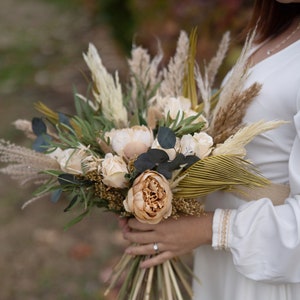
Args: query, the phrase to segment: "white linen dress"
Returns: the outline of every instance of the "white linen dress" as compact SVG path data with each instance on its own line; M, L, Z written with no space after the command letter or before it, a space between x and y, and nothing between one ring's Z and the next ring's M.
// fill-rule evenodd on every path
M268 57L251 68L246 86L258 81L263 84L260 94L253 100L244 117L244 122L249 123L261 120L286 120L290 122L256 137L247 147L247 157L258 167L262 174L275 183L286 184L290 185L290 195L285 199L282 205L274 206L269 198L254 199L248 203L229 193L217 192L207 198L206 207L207 211L215 210L213 225L213 241L212 246L202 246L195 250L194 270L203 284L194 283L194 299L213 300L300 300L300 40L273 55ZM220 240L225 241L225 250L220 250Z

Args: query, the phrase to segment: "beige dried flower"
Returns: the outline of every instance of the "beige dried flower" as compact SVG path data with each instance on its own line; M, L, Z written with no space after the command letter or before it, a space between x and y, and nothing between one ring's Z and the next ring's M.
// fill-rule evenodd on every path
M127 111L123 104L123 99L121 87L119 81L118 72L115 73L115 78L110 74L109 74L104 66L100 57L94 45L90 43L87 54L83 54L84 59L86 62L92 74L92 78L95 86L93 93L96 101L100 106L102 110L103 114L106 118L114 123L117 128L123 127L127 125L128 121Z

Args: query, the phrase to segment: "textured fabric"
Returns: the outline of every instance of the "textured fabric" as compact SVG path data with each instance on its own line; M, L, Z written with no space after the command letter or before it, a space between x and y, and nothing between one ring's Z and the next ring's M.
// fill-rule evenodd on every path
M267 299L278 300L294 300L299 299L300 291L300 111L300 40L285 49L265 59L250 69L250 74L247 82L248 86L255 82L259 82L263 84L261 92L251 104L244 118L244 123L250 123L261 120L285 120L289 123L260 135L253 140L247 147L247 156L260 170L265 176L275 183L286 184L290 185L290 194L283 205L274 206L269 198L254 199L250 202L246 202L231 194L218 192L206 198L206 210L216 210L213 222L213 246L202 246L195 251L195 272L203 284L194 284L195 295L194 299L217 300L263 300Z

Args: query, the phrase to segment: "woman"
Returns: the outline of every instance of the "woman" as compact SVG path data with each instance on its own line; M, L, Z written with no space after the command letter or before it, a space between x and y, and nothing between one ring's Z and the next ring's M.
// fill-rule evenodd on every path
M251 21L248 29L252 30L258 22L256 45L248 61L251 65L247 86L259 81L263 86L260 94L251 104L244 117L245 124L263 119L268 120L281 119L289 121L289 123L259 136L250 143L247 148L248 157L260 170L283 193L276 206L272 201L274 194L279 195L275 190L264 196L253 195L250 202L228 193L215 193L207 198L206 203L207 215L199 217L182 217L177 220L169 219L157 225L142 224L134 219L122 224L124 237L140 246L130 246L126 252L135 255L150 255L159 250L158 254L145 261L141 266L146 268L195 249L195 261L194 270L203 284L194 283L195 299L216 300L223 299L227 300L298 299L300 294L300 84L300 1L256 0Z

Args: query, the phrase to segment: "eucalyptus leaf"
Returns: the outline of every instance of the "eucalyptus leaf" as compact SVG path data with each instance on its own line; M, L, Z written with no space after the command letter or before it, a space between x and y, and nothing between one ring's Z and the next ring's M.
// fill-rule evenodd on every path
M162 175L167 179L171 179L172 177L172 169L170 168L170 164L168 163L164 163L157 166L157 172Z
M58 180L59 182L62 186L71 184L78 185L80 183L78 179L74 176L76 175L66 173L65 174L61 174L58 176Z
M161 163L165 162L169 160L169 156L168 155L164 150L158 149L149 149L146 153L146 157L151 161L158 164Z
M185 169L186 169L193 165L195 163L199 161L201 159L195 155L189 155L185 157L184 162L186 165L182 168Z
M163 127L159 127L157 138L159 143L161 147L167 149L174 148L176 143L176 136L175 134L170 128L161 126Z
M59 189L55 190L51 195L51 199L50 197L51 202L56 203L57 203L62 193L62 189Z
M35 135L38 136L42 135L47 133L47 128L44 122L41 118L34 117L32 120L32 129Z
M68 126L68 127L72 127L70 123L70 121L68 117L64 114L60 112L58 113L59 121L59 122Z
M64 212L67 212L68 211L75 205L79 198L77 194L76 196L73 197L69 204L64 210Z
M40 134L42 135L38 135L33 144L32 147L35 151L40 152L46 152L48 149L50 144L51 138L49 135L45 134Z
M186 162L186 158L182 153L178 153L174 159L175 160L170 161L169 163L170 169L174 170L180 168L182 164L185 164Z
M144 156L148 157L147 156L142 154L135 160L134 165L134 166L138 172L139 173L141 173L145 171L145 170L152 169L156 166L156 163L152 161L151 161L144 157Z

